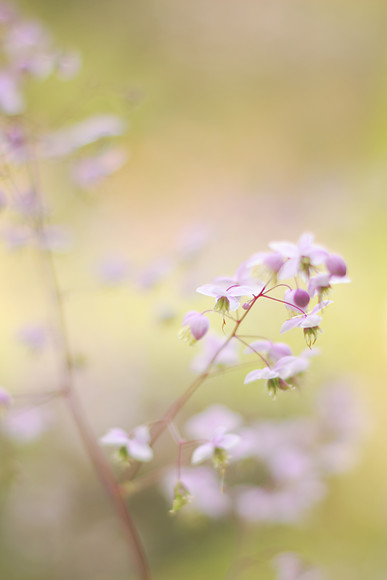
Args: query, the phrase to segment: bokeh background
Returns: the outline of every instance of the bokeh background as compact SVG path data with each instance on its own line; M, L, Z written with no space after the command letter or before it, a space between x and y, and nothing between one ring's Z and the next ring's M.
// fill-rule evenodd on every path
M205 307L193 290L216 275L232 274L241 261L273 240L297 240L302 231L314 231L319 242L347 258L352 284L335 288L335 303L325 315L324 332L319 339L322 355L314 362L301 396L286 392L273 403L257 383L248 391L241 387L243 375L227 375L196 395L187 411L188 415L217 400L258 417L278 417L306 413L322 385L333 380L348 383L364 412L368 426L356 467L330 481L328 495L299 526L252 527L241 532L235 522L186 521L168 516L168 504L153 487L131 501L157 580L224 578L235 555L253 560L237 577L244 580L274 577L269 560L276 551L293 550L322 568L331 579L380 580L387 577L386 542L387 538L386 397L387 314L385 253L387 246L387 45L386 41L387 7L382 1L202 1L160 0L156 2L69 0L65 3L37 0L18 3L27 15L42 20L62 46L79 49L84 65L78 78L65 85L49 80L31 87L29 115L41 126L59 127L93 113L108 111L126 117L131 129L122 141L130 152L129 163L97 190L83 194L71 187L60 167L42 167L42 182L58 221L69 226L74 240L71 251L57 258L61 286L69 293L65 308L74 352L84 364L77 385L95 431L100 436L111 426L127 427L156 418L191 379L189 364L193 352L175 338L185 310ZM119 523L92 470L62 403L54 402L47 410L47 432L24 446L2 443L0 577L24 580L128 578L128 563ZM21 325L47 320L50 310L36 255L31 251L11 252L1 247L1 384L14 393L50 388L58 377L53 351L33 355L14 338ZM200 230L206 234L205 249L190 267L177 268L153 289L134 282L156 267L165 272L175 263L185 235ZM129 281L117 288L103 288L95 275L99 262L117 256L129 264ZM262 324L269 326L275 314L262 313Z

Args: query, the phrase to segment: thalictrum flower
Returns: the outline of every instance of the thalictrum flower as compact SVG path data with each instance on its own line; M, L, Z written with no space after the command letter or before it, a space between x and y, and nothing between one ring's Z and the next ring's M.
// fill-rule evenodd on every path
M147 462L153 459L153 451L149 444L150 442L150 434L147 426L139 426L133 430L133 434L129 436L124 430L117 428L110 429L107 434L100 439L101 444L115 446L121 448L125 448L129 456L137 461Z
M189 311L185 316L183 320L183 327L185 326L189 327L185 330L183 329L180 334L180 337L188 342L192 343L203 338L208 331L210 324L208 318L204 315L196 311Z
M313 328L318 326L322 319L317 313L331 303L333 301L326 300L316 305L310 313L304 315L296 316L284 322L281 328L281 334L286 332L296 327L304 328Z
M237 445L240 440L240 436L232 433L228 433L229 430L238 427L242 421L240 416L221 405L212 405L203 412L194 416L187 422L186 427L187 432L195 438L208 440L204 444L200 445L194 452L192 456L192 464L198 464L212 457L215 459L222 455L223 463L227 462L227 454L221 453L223 451L228 451Z
M325 264L329 273L333 275L333 276L342 277L346 276L347 268L345 262L341 256L334 254L329 254L325 261Z
M214 357L218 352L224 343L224 338L216 335L210 334L203 340L203 350L192 361L192 369L196 372L200 373L204 371ZM233 366L239 363L239 357L237 351L237 345L236 341L231 340L218 354L214 363L217 367L228 366L226 367Z
M259 294L263 287L264 286L259 284L255 286L242 285L233 279L227 278L216 278L213 283L203 285L198 288L196 292L216 298L216 304L215 309L226 311L234 311L240 306L240 298L243 296L255 296Z
M278 278L281 280L287 279L303 273L309 277L311 267L316 266L324 262L328 254L326 250L320 246L314 244L314 236L309 233L305 233L300 238L297 244L286 242L275 242L270 244L270 247L287 259L279 271Z
M304 310L310 301L310 297L309 293L302 289L298 288L294 290L286 290L284 299L287 303L287 307L300 312L300 309Z
M276 362L283 357L292 355L292 351L289 345L285 343L279 342L274 343L268 340L259 340L251 343L246 349L246 354L256 352L261 353L265 353L268 358Z
M306 370L309 366L309 362L305 356L301 355L299 357L291 356L285 356L281 358L271 367L267 366L261 369L254 370L247 374L244 383L245 384L261 379L269 380L278 378L285 381Z

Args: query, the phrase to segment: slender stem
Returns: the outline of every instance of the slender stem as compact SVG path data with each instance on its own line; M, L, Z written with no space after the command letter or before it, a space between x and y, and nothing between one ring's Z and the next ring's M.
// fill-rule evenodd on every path
M34 222L36 234L42 245L43 249L42 253L47 281L52 290L52 302L55 316L57 320L59 345L58 350L61 356L61 390L68 409L78 430L86 451L106 491L111 498L114 506L124 526L126 542L132 554L133 561L139 580L150 580L151 576L142 543L133 521L127 504L120 486L116 480L110 466L103 453L93 432L88 423L84 412L75 391L73 362L65 317L62 295L59 284L53 255L46 242L43 213L43 204L39 196L37 167L34 161L35 157L31 154L31 179L38 201L40 210Z
M171 422L194 394L205 381L207 378L211 377L211 370L219 355L236 335L237 331L255 303L264 293L266 285L258 295L253 298L250 308L246 310L240 319L236 320L232 333L226 339L214 354L208 364L204 372L195 379L182 395L181 394L156 423L156 427L153 431L150 445L153 446ZM126 474L125 481L133 479L141 467L141 462L134 462Z

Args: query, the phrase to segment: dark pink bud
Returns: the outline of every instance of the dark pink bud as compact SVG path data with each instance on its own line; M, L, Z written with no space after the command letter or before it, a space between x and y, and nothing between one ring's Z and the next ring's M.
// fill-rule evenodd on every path
M247 302L243 304L242 307L243 309L247 311L247 309L248 311L251 305L251 304Z
M298 288L294 291L293 297L293 301L295 305L301 308L304 308L309 304L310 298L309 294L305 290Z
M345 277L347 270L346 265L343 259L338 255L330 254L327 258L325 263L328 271L331 275L339 277Z

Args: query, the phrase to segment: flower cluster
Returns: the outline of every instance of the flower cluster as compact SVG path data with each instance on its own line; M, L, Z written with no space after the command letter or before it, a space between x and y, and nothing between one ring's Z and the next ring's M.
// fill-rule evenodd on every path
M297 244L285 242L276 242L269 245L273 252L256 253L240 265L232 278L223 277L217 278L211 283L200 286L196 292L215 298L215 303L212 309L203 312L191 311L185 315L180 336L192 344L202 339L210 330L209 312L220 313L223 318L223 326L229 318L237 324L227 344L222 348L217 337L208 338L205 342L203 354L199 360L199 364L193 363L202 372L207 365L234 364L235 342L240 339L237 332L248 311L259 301L272 300L282 304L289 318L283 322L280 330L281 334L295 328L302 328L308 348L315 343L321 330L322 312L333 301L324 299L334 283L348 281L346 264L341 257L314 243L313 234L306 233L301 236ZM246 352L257 354L265 366L247 374L245 384L264 378L267 382L268 391L274 396L278 390L286 390L295 385L299 375L305 371L309 364L308 355L304 352L299 358L292 355L290 347L283 342L268 348L265 357L263 344L273 345L269 339L251 343ZM217 343L219 352L216 357L216 347ZM312 299L316 301L315 305L311 306ZM245 314L239 314L240 307ZM227 352L231 353L230 357L225 356Z
M187 422L185 432L200 442L190 458L193 465L209 461L218 469L217 457L227 458L226 491L223 490L222 480L224 472L219 477L211 466L204 465L199 468L185 467L180 472L179 483L184 486L191 498L188 511L194 511L217 518L228 514L232 511L245 520L257 523L270 523L293 524L304 518L312 507L326 495L326 480L329 475L348 469L356 460L359 443L363 433L364 419L349 389L341 385L333 385L323 390L314 412L309 416L284 420L262 420L243 426L242 417L225 407L218 405L210 407ZM171 469L164 478L163 487L169 498L176 483L176 471Z

